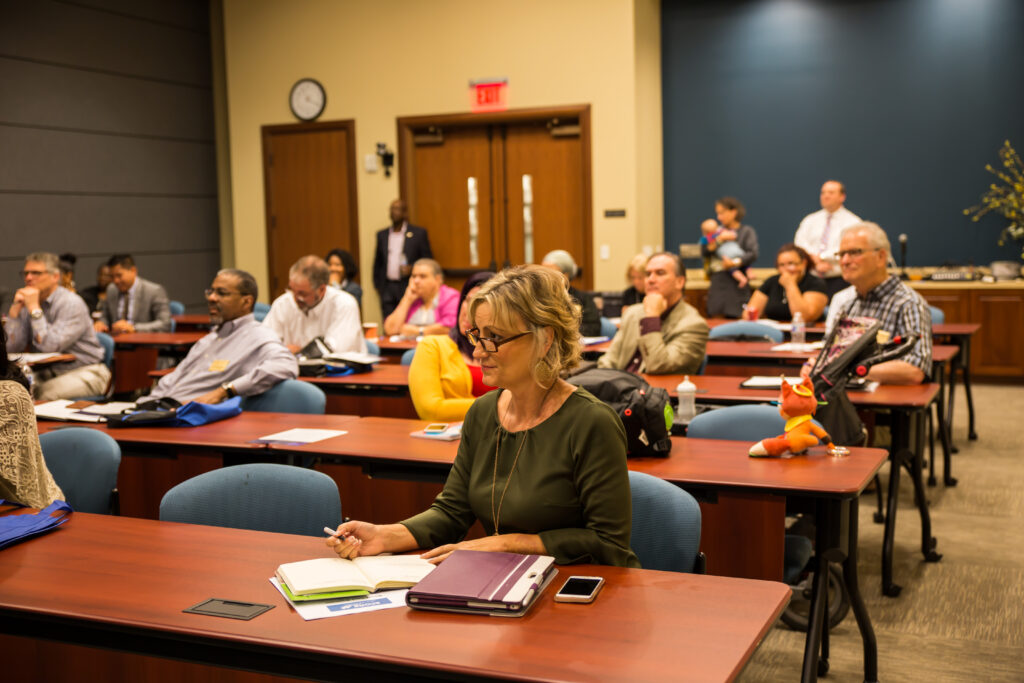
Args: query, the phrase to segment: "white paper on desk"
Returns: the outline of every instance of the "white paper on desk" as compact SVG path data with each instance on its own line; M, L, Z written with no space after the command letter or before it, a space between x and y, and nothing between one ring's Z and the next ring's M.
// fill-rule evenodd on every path
M270 577L270 581L295 611L305 620L310 620L354 614L406 606L405 597L408 589L389 590L370 594L363 598L355 599L346 599L335 601L323 601L296 603L289 600L283 591L276 577Z
M602 343L607 341L611 338L607 336L596 336L592 337L582 337L581 340L583 345L586 346L594 345Z
M760 318L755 321L758 324L762 324L782 332L791 332L791 323L777 321L772 319Z
M56 352L38 353L9 353L8 356L9 361L21 364L30 364L35 363L59 356L60 354Z
M341 430L319 429L308 429L296 428L260 437L255 441L264 442L279 442L293 444L303 444L312 443L347 434L347 431Z
M788 352L795 352L799 353L815 351L822 349L824 345L824 341L818 341L801 344L797 343L789 342L772 346L771 351Z
M97 423L106 421L106 418L100 415L88 414L82 412L77 409L71 409L66 407L77 401L62 399L39 404L34 406L35 414L37 418L65 421L90 422Z
M740 383L745 388L779 388L781 385L781 376L752 376ZM784 379L791 385L797 385L802 382L802 378L798 376L788 376Z
M120 415L123 411L135 409L136 405L134 402L110 402L106 403L98 403L81 408L81 412L96 415Z

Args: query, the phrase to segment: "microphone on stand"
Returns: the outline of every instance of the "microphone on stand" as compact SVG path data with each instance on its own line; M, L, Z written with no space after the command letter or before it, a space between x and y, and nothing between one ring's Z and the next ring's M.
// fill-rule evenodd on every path
M900 252L901 270L900 279L904 280L908 279L906 271L906 253L908 237L905 233L901 233L898 238L900 245Z

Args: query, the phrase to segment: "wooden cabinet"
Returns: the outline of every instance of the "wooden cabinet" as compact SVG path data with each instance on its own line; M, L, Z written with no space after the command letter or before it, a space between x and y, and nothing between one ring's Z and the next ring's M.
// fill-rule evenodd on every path
M912 285L931 305L941 308L945 314L947 323L979 323L982 327L971 339L971 373L975 380L1020 381L1024 378L1024 287L1012 285L1002 286L995 284L972 283L967 285L932 288L927 285Z

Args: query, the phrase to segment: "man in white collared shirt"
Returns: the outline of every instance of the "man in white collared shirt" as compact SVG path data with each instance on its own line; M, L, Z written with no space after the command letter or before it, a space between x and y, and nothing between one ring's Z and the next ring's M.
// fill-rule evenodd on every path
M284 344L295 354L316 337L322 337L334 352L356 351L365 353L366 349L358 304L352 295L342 290L328 287L329 270L325 260L310 254L301 258L291 267L289 274L289 290L275 300L263 324L277 334Z
M861 222L861 218L845 208L846 191L843 183L835 180L828 180L823 184L820 194L821 209L806 216L801 222L795 235L794 243L807 251L813 261L814 273L826 281L826 293L829 298L838 291L845 288L847 284L842 278L837 255L842 231L846 228Z

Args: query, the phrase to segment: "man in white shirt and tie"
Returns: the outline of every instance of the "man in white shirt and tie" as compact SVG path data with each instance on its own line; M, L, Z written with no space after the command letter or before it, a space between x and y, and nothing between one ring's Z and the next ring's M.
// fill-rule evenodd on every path
M842 278L837 254L839 246L841 232L846 228L862 222L861 218L845 208L846 191L843 183L835 180L828 180L823 184L820 194L821 209L806 216L801 222L794 238L794 243L807 251L813 262L815 274L824 279L826 284L826 293L829 298L838 291L845 288L847 284Z

